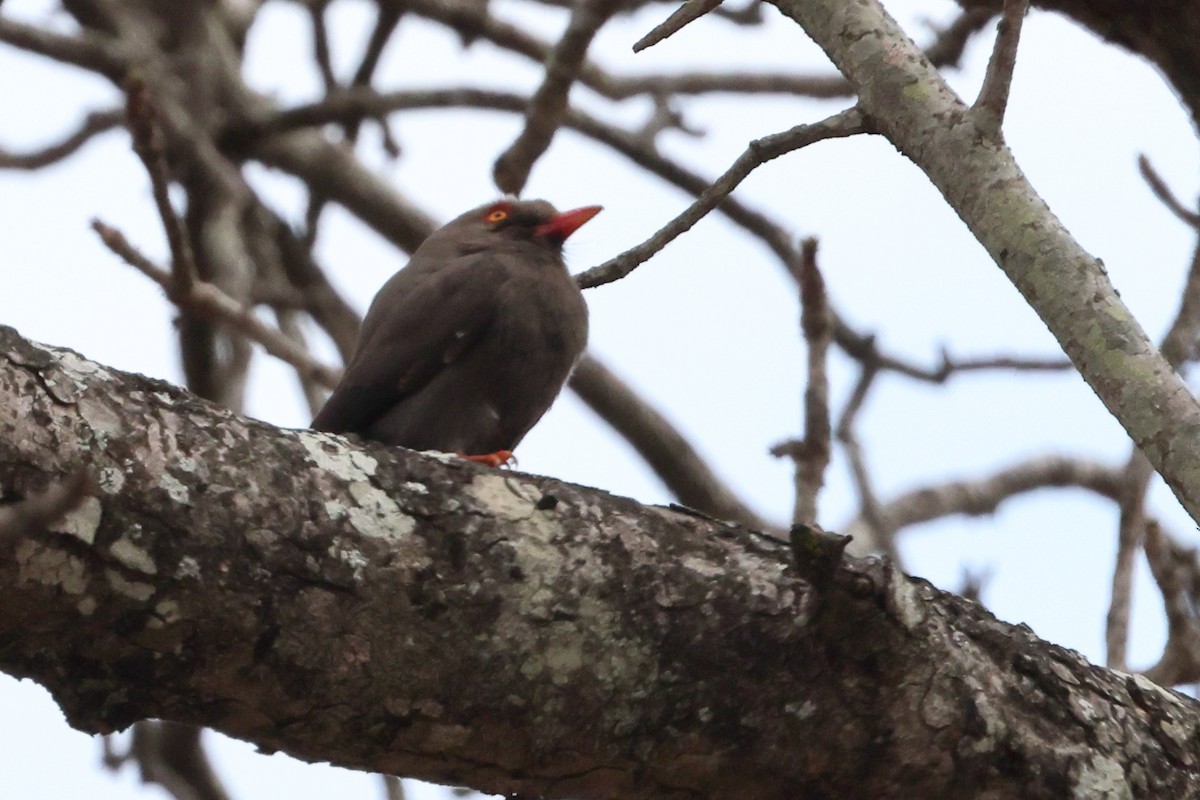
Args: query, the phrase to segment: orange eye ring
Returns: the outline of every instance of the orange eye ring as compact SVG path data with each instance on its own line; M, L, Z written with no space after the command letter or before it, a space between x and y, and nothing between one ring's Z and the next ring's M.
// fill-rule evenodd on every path
M490 211L485 218L487 222L495 224L503 221L508 218L509 214L506 210L498 208Z

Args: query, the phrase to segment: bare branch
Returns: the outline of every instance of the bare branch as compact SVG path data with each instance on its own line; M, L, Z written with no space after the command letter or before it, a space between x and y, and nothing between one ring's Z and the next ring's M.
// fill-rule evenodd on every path
M738 498L708 466L703 458L667 419L643 400L621 379L590 354L585 354L570 379L569 385L586 404L628 441L681 503L719 519L736 522L761 530L776 530L774 526L764 520Z
M994 9L980 6L974 6L969 8L962 8L959 14L950 24L943 27L934 27L935 38L925 49L926 57L937 67L945 67L956 66L961 59L966 47L972 36L988 25L996 13Z
M172 256L172 274L179 287L180 296L185 296L199 276L189 236L171 203L169 193L170 180L164 152L163 134L155 119L156 112L146 84L140 78L132 77L126 83L126 111L127 123L133 139L133 148L145 167L151 179L153 197L167 237Z
M1146 555L1152 573L1161 593L1168 621L1168 640L1159 662L1144 673L1152 680L1166 686L1200 681L1200 621L1196 613L1200 575L1196 551L1182 547L1163 532L1157 522L1151 520L1146 525L1144 537Z
M1147 524L1145 505L1145 495L1153 470L1149 462L1138 448L1134 448L1126 465L1120 476L1118 500L1119 508L1118 543L1113 574L1110 601L1105 623L1106 665L1115 669L1127 669L1127 652L1130 612L1132 601L1135 558L1142 546Z
M843 410L837 426L836 434L849 462L852 476L859 499L861 524L852 531L848 528L842 531L853 538L850 544L851 551L862 554L876 552L881 553L897 564L902 563L899 551L895 544L894 532L888 529L884 522L882 509L867 467L865 456L855 430L855 421L879 372L879 363L873 360L866 360L860 363L860 375L851 396Z
M390 775L383 775L382 777L384 788L385 800L406 800L406 795L403 784L400 778Z
M378 14L361 61L351 80L351 86L361 87L370 85L383 53L405 10L402 3L383 1L378 3ZM385 147L393 157L398 153L393 142L386 120L379 120L384 134ZM346 129L347 141L357 142L361 122L356 120L350 123Z
M229 800L229 796L213 769L202 746L203 728L162 720L141 720L133 726L130 745L127 753L117 753L110 737L104 737L104 765L115 771L129 761L135 761L143 784L159 784L164 791L177 800Z
M683 113L673 106L668 96L664 95L655 95L653 99L654 110L650 117L636 134L639 139L645 147L653 149L658 135L667 130L675 130L692 137L699 137L705 135L702 130L690 126L685 122Z
M0 168L31 170L39 169L62 160L72 155L98 135L120 126L125 118L123 112L116 110L90 112L81 125L62 141L33 152L20 154L0 148Z
M534 162L545 152L568 111L568 94L580 71L592 40L614 10L611 0L581 0L575 8L566 31L545 60L545 78L532 97L527 110L525 127L508 149L497 158L493 168L493 176L496 186L504 193L519 195L526 183Z
M364 223L406 252L412 252L437 226L428 214L399 193L376 173L369 169L345 148L331 142L318 132L306 132L292 136L268 138L253 147L251 157L301 179L314 191L344 206Z
M1145 154L1139 154L1138 161L1139 171L1150 187L1155 196L1174 214L1181 220L1190 226L1200 230L1200 214L1188 208L1179 199L1170 189L1164 180L1153 167Z
M578 275L577 282L582 288L591 288L623 278L700 220L716 207L750 174L759 166L784 154L824 139L845 137L866 131L863 119L857 108L851 108L817 123L797 126L789 130L752 141L744 152L724 174L704 189L692 205L646 241L605 262Z
M1130 613L1132 604L1135 558L1142 547L1147 524L1145 505L1146 493L1154 471L1141 449L1133 447L1123 474L1117 552L1114 565L1110 603L1106 618L1107 665L1120 669L1126 668ZM1197 341L1200 337L1200 240L1197 241L1176 316L1160 343L1160 351L1167 362L1176 370L1196 357Z
M946 482L913 490L879 506L875 523L883 533L891 535L908 526L954 515L982 516L993 513L1004 500L1032 491L1044 488L1082 488L1112 500L1118 500L1121 490L1121 475L1119 470L1085 460L1052 455L1020 462L984 478ZM869 523L861 516L841 527L842 532L855 536Z
M632 48L635 53L639 52L660 42L677 32L690 23L712 11L722 4L722 0L686 0L683 5L674 11L665 21L654 28L634 44Z
M1023 19L1028 10L1029 0L1004 0L1002 17L999 23L993 51L979 95L972 109L973 114L981 128L994 135L999 135L1007 106Z
M800 74L689 73L620 77L612 75L591 61L584 61L578 79L589 88L610 99L621 100L644 94L659 95L735 92L741 94L776 93L823 98L852 97L855 91L842 76L835 74L804 75ZM414 13L443 23L458 30L464 39L483 38L499 47L540 63L546 60L552 46L525 31L489 14L485 3L457 0L409 0L408 7ZM948 26L939 32L926 51L932 63L940 67L953 66L960 60L967 41L996 15L993 10L974 8L963 12ZM715 13L726 11L719 7Z
M774 456L790 456L795 463L795 500L793 516L793 524L813 524L817 522L818 498L831 455L831 431L829 401L829 383L826 368L827 354L831 336L831 323L824 282L816 261L817 239L809 238L803 241L800 258L792 271L799 288L801 311L801 326L808 353L807 383L805 393L805 434L803 440L789 442L771 449Z
M313 46L313 56L321 75L324 86L327 92L335 90L338 86L338 82L332 68L332 60L325 17L330 0L313 0L304 4L309 13L312 28Z
M957 374L964 372L1002 370L1025 371L1065 371L1073 369L1073 365L1065 358L1040 358L1009 356L962 358L954 357L943 348L938 368L926 368L907 359L881 351L874 335L855 331L839 317L834 318L834 342L849 356L859 362L873 362L878 370L895 372L918 381L936 384L944 383Z
M0 41L54 60L102 74L118 83L129 67L129 63L118 45L113 41L92 32L84 32L75 36L62 35L5 17L0 17Z
M100 236L105 245L129 264L160 285L170 300L186 312L225 322L244 335L262 345L269 353L294 367L300 374L321 382L328 388L332 388L340 376L340 371L316 361L305 349L277 330L266 325L249 310L231 298L214 285L204 281L195 281L185 293L177 284L172 275L151 262L135 249L119 231L98 220L93 220L92 227Z
M465 107L523 113L529 100L517 94L476 89L425 90L378 93L371 90L349 90L312 105L298 107L259 121L235 127L227 135L242 145L257 141L251 148L256 159L322 185L329 185L331 195L390 240L411 251L433 227L431 221L422 226L409 218L417 212L400 213L405 207L392 190L330 143L311 138L301 143L276 137L266 138L263 134L336 121L355 115L378 115L402 109ZM569 110L563 124L627 157L633 163L697 197L710 188L710 180L647 147L639 135L625 131L575 109ZM786 264L796 255L791 235L761 213L732 198L724 198L718 209L736 224L759 238ZM407 223L400 232L398 223Z

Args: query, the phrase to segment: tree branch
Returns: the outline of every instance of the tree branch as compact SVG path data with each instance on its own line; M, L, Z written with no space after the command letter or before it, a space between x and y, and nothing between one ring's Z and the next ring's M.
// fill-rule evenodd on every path
M904 527L954 515L982 516L993 513L1004 501L1021 494L1045 488L1083 488L1115 501L1119 499L1121 491L1121 471L1085 460L1053 456L1044 456L1017 463L984 478L953 481L912 490L890 501L879 504L871 521L862 516L848 522L842 529L846 534L857 537L866 525L876 529L875 536L892 536Z
M493 169L494 182L501 191L508 194L519 195L526 183L534 162L544 154L568 111L568 94L584 63L592 39L615 10L610 0L581 0L574 7L568 26L560 40L546 56L544 79L531 98L525 113L525 126L511 145L496 159Z
M773 159L816 142L831 138L841 138L864 132L863 119L857 108L850 108L818 123L798 125L789 130L751 141L744 153L716 180L703 189L696 200L683 212L644 242L599 265L580 274L575 278L580 288L590 288L612 282L626 276L680 235L691 228L712 210L720 205L736 187L758 167Z
M33 170L40 169L65 159L72 155L98 135L120 126L125 116L121 111L110 110L93 112L88 115L78 129L59 142L29 153L19 154L0 148L0 169L12 169Z
M76 535L48 541L22 539L0 553L0 669L47 685L74 727L105 732L147 716L205 725L303 758L549 798L712 798L881 797L900 785L920 797L954 797L968 778L972 793L1037 799L1119 792L1127 796L1186 797L1200 790L1200 704L1137 677L1106 671L876 560L795 558L788 543L688 514L646 507L585 488L385 447L358 448L325 433L283 431L234 415L158 381L125 374L0 331L0 487L16 492L85 458L99 477L100 509L74 511Z
M692 22L717 8L723 0L686 0L683 4L670 15L668 19L656 26L633 45L632 49L636 53L648 48L668 38Z
M1008 150L980 132L968 109L875 0L847 4L832 0L772 0L784 13L803 26L859 90L859 105L895 146L922 169L1054 335L1080 373L1159 472L1192 518L1200 521L1200 473L1193 468L1200 460L1200 404L1158 351L1112 287L1100 263L1080 247L1029 184ZM878 47L856 48L851 43L872 41L887 49L889 57L880 59Z
M1164 180L1153 167L1146 155L1140 154L1138 158L1139 171L1157 198L1178 218L1190 226L1200 231L1200 214L1184 205L1169 188Z
M307 349L277 329L272 329L256 317L251 310L242 306L214 285L203 281L197 281L181 286L174 276L151 262L136 250L119 231L95 219L91 225L105 244L115 253L163 288L168 298L186 312L200 315L204 318L223 322L264 347L271 354L294 367L301 378L311 378L331 389L340 377L340 371L316 361Z
M4 17L0 17L0 41L63 63L75 66L104 75L114 82L120 82L128 68L128 59L116 42L96 33L85 32L75 36L67 36Z
M771 452L777 457L786 455L792 457L795 467L795 496L793 524L816 524L819 494L832 451L827 354L831 338L831 318L828 306L824 281L816 261L817 239L809 238L802 243L802 255L792 271L799 288L802 332L807 349L807 378L804 400L805 433L802 440L786 442L773 448Z
M979 95L972 109L978 125L995 137L999 135L1007 107L1022 24L1029 7L1029 0L1004 0L1002 14L993 51Z
M709 467L705 460L674 426L660 413L639 396L620 378L590 354L585 354L572 374L568 385L588 406L619 433L640 455L681 504L720 519L767 531L776 529L745 504Z

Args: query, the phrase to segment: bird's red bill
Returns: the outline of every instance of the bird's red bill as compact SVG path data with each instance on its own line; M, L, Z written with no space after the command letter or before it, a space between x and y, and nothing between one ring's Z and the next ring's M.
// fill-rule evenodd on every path
M602 206L588 206L560 213L536 228L537 235L557 241L564 241L584 224L594 217L602 210Z

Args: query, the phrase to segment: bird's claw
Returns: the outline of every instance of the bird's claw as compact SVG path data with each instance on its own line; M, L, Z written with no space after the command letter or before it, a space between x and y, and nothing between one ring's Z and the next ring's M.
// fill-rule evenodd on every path
M475 455L459 454L460 456L469 461L485 465L494 468L498 468L508 466L515 466L516 459L511 451L507 450L499 450L492 453Z

